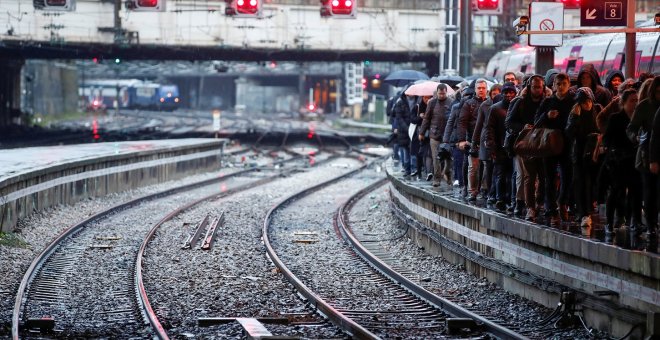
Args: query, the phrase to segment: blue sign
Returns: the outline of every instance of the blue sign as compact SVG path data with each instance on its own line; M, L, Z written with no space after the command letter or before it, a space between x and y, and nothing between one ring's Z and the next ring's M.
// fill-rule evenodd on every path
M618 26L627 26L627 5L629 0L581 0L580 15L580 26L603 26L607 27Z

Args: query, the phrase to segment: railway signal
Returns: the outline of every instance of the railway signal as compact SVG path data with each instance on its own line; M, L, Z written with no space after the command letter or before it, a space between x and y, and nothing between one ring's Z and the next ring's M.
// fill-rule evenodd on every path
M126 2L128 9L135 11L165 11L166 7L166 0L130 0Z
M330 17L352 19L356 18L356 0L320 0L322 6L320 12L321 17Z
M579 9L581 6L581 1L579 0L558 0L558 2L560 2L564 4L564 9Z
M502 14L502 10L503 2L499 0L474 0L473 5L473 15L497 15Z
M225 13L227 16L238 17L253 17L260 18L262 14L262 0L225 0L227 4L225 9Z
M35 9L41 9L47 11L74 11L76 6L75 0L34 0L33 3Z

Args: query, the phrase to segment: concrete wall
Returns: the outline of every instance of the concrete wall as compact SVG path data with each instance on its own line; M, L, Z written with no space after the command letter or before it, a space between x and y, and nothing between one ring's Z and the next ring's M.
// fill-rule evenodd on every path
M13 231L18 220L36 212L61 204L72 204L91 197L96 197L181 178L188 175L210 171L219 168L221 164L221 154L225 139L195 145L109 156L69 163L12 177L0 183L0 231ZM11 200L7 198L10 194L39 185L65 178L71 178L58 185L36 190L34 193ZM108 174L86 178L85 173L107 169ZM156 161L161 164L141 168L140 163ZM120 168L131 166L139 168L129 170ZM201 154L207 156L197 158L194 154ZM187 160L177 160L177 158L190 158Z
M25 92L25 96L23 102L23 110L37 115L54 115L78 111L78 72L75 66L53 61L31 60L25 63L23 74L23 79Z

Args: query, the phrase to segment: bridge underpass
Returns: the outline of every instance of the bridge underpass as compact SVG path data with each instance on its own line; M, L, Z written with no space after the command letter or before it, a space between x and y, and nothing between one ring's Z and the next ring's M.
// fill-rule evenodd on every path
M264 19L229 18L222 15L224 2L192 1L169 1L166 12L133 12L123 9L113 17L113 2L78 1L76 11L57 13L40 11L20 0L4 0L0 5L0 9L8 13L4 23L9 30L0 33L0 59L21 62L31 59L45 59L154 60L220 60L233 61L361 62L365 60L399 63L418 62L425 64L426 72L431 75L440 73L440 67L451 72L457 69L458 58L455 16L445 8L453 8L455 0L447 0L443 2L422 0L406 1L366 1L355 20L320 19L318 1L288 0L264 5ZM10 121L8 96L4 94L0 108L1 122ZM20 92L20 77L14 77L1 91L8 93Z

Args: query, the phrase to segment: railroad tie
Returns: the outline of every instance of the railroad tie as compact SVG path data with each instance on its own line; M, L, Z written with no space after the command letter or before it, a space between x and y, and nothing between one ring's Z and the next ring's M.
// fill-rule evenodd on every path
M217 318L209 317L207 318L198 318L198 325L201 327L206 327L221 324L230 323L236 321L241 325L248 339L260 340L263 339L270 339L272 340L277 339L281 340L294 339L299 339L299 337L275 336L264 326L264 323L285 324L289 323L289 318L255 318L233 317L221 317Z

